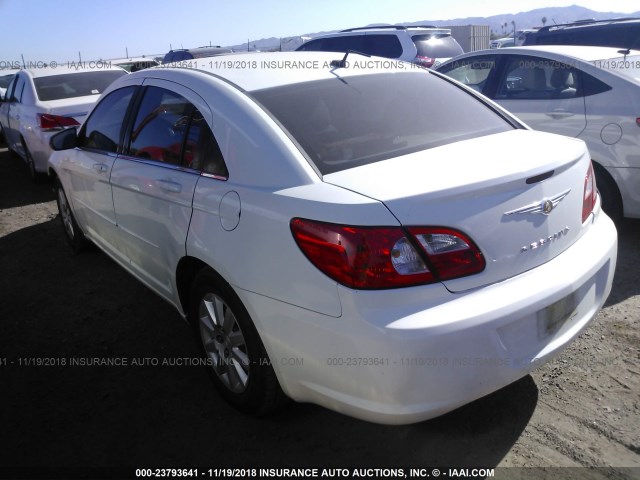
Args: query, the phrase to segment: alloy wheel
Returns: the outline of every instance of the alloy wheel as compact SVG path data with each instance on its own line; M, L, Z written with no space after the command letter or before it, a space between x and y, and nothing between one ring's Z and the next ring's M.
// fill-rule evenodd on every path
M234 393L243 393L247 388L249 377L250 361L245 339L235 316L228 304L220 297L212 293L208 293L202 299L199 306L199 322L200 334L207 357L211 362L213 370L224 386Z

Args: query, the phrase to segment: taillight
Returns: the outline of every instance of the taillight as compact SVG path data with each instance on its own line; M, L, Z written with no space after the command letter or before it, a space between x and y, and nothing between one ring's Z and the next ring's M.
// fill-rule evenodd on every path
M412 227L408 229L411 234L415 236L426 253L432 267L440 280L446 280L478 273L484 269L485 263L482 254L470 238L460 232L451 229L441 228L424 228Z
M66 127L78 126L80 124L74 118L50 114L38 114L39 123L41 129L46 130L67 128Z
M348 287L358 289L384 289L424 284L469 275L484 270L485 263L481 253L469 238L452 229L420 227L410 228L406 231L400 227L348 226L296 218L291 221L292 234L301 250L316 267L334 280Z
M415 63L423 67L428 68L432 67L435 61L435 58L417 55L414 61L414 63Z
M597 189L593 165L590 163L585 179L583 197L582 219L582 223L584 223L592 212L596 202L597 194Z

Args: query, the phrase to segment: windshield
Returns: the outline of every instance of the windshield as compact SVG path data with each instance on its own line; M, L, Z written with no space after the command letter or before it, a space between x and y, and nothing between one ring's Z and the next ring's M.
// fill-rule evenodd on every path
M33 78L38 98L42 101L47 101L101 94L115 79L127 74L124 70L106 70L102 71L81 72Z
M385 73L315 81L271 88L252 92L252 96L283 126L307 154L323 175L359 166L461 140L505 131L514 128L507 120L462 89L426 71L419 72Z

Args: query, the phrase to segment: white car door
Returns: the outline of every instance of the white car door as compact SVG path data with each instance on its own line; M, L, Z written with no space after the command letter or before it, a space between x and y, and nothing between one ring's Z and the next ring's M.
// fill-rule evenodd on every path
M118 234L110 182L110 176L122 135L122 126L136 89L136 85L130 85L112 92L102 99L92 112L80 131L78 141L80 147L68 151L61 165L64 174L68 179L69 185L67 189L78 221L83 231L94 241L116 256L121 256L118 252Z
M23 75L17 74L15 78L11 83L9 87L7 97L2 109L3 115L2 122L4 126L3 129L7 144L12 150L17 151L20 155L24 157L24 149L20 137L20 121L21 117L24 113L23 111L22 98L25 86L25 80Z
M192 212L192 202L196 184L200 176L201 168L198 150L201 126L211 119L210 110L204 101L191 90L172 82L156 79L146 79L140 105L127 138L127 147L124 153L116 159L111 176L113 199L122 249L129 260L129 268L143 281L158 293L171 301L178 302L178 295L173 280L177 263L185 254L185 245Z
M517 116L534 129L574 137L579 136L586 126L585 102L581 92L581 71L567 64L550 59L521 55L508 55L502 69L502 73L498 76L492 99Z

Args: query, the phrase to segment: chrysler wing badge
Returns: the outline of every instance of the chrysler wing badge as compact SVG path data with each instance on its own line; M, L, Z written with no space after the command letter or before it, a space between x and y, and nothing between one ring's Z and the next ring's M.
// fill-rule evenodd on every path
M504 215L521 214L527 213L549 215L562 200L570 193L571 189L569 189L551 198L544 199L540 202L533 203L523 207L504 213Z

